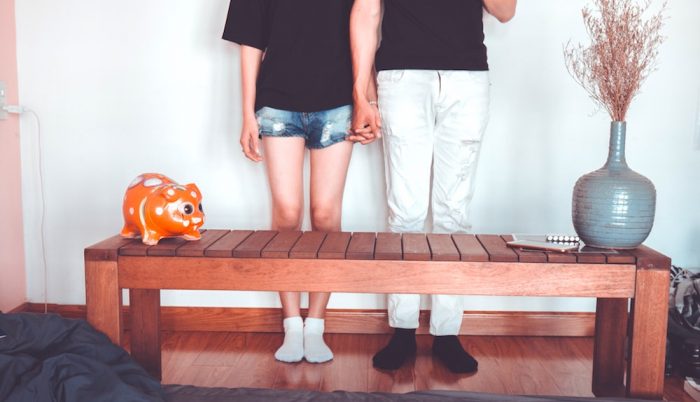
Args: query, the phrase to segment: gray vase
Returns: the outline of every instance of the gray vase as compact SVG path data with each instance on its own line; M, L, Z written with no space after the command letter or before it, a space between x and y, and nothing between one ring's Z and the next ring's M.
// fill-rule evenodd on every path
M635 172L628 167L625 160L625 144L626 122L613 121L611 126L609 156L606 164L602 168L581 177L574 186L572 213L574 227L577 234L586 245L603 248L618 249L631 249L640 245L648 236L652 228L655 214L656 192L654 185L649 179Z

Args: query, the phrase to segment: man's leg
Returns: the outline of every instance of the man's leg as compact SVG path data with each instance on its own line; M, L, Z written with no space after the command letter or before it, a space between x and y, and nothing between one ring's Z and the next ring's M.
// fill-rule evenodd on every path
M433 146L433 129L435 119L433 97L439 88L436 72L408 70L381 71L378 76L378 91L380 112L383 120L385 168L389 211L389 229L393 232L423 232L429 204L430 180ZM375 367L383 369L397 369L416 352L415 330L418 326L420 296L416 294L393 294L388 297L389 325L396 329L389 344L374 356L373 361Z
M474 192L474 183L482 137L488 121L489 95L489 85L488 72L456 71L440 72L442 86L437 111L433 168L434 173L433 180L432 204L434 228L436 232L443 233L469 232L471 228L469 220L469 208ZM462 296L432 295L431 334L435 335L433 352L452 372L471 372L477 370L477 362L462 347L457 337L461 324L463 313Z

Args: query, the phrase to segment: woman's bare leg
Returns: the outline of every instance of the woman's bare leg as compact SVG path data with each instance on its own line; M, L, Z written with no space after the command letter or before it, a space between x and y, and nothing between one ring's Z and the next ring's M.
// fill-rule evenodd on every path
M303 138L297 137L263 137L264 155L272 198L272 230L300 230L303 213L303 165L305 149L305 142ZM283 310L285 335L284 343L275 354L276 359L287 362L298 362L304 357L303 340L303 323L300 312L300 292L279 292Z
M331 232L341 230L342 201L348 168L352 151L352 143L345 141L323 149L311 150L310 163L311 167L310 182L310 197L311 221L313 230ZM309 317L324 318L326 306L331 293L315 293L309 294Z
M311 173L310 186L311 220L313 230L330 232L341 230L342 199L348 167L352 151L352 142L342 142L323 149L311 151ZM309 313L305 323L304 338L305 359L310 362L323 362L333 359L333 354L323 340L325 310L331 293L314 292L309 294Z

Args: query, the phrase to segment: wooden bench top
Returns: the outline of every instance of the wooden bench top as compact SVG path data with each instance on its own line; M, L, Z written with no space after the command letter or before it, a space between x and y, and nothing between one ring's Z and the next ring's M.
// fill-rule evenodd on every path
M85 259L94 261L105 260L115 261L119 256L136 256L242 258L315 259L424 261L507 262L577 264L636 264L638 257L662 256L645 247L630 251L620 251L616 254L596 253L572 253L525 251L509 248L505 243L513 238L509 235L430 234L359 233L337 232L330 233L290 231L286 232L238 230L204 230L200 241L189 241L179 238L164 239L156 246L145 245L138 239L125 239L119 236L115 236L89 247L85 251Z

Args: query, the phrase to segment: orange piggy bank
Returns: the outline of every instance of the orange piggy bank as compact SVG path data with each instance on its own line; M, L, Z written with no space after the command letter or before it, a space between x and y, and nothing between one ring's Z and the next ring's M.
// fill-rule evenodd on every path
M122 237L135 238L140 236L144 244L153 245L157 244L161 238L182 236L187 240L197 240L202 237L198 229L204 224L204 215L201 201L202 197L199 190L195 184L180 185L163 175L155 173L147 173L138 176L129 186L124 197L123 206L124 226L121 232Z

